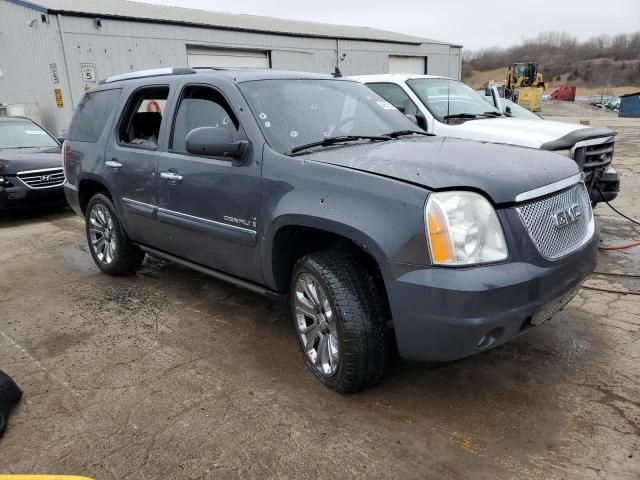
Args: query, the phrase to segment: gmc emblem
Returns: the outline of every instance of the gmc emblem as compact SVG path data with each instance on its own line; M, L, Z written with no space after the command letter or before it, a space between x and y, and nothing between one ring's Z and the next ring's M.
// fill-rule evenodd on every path
M578 220L582 215L579 205L576 203L569 207L553 214L552 217L554 224L557 228L562 228L567 226L578 221Z

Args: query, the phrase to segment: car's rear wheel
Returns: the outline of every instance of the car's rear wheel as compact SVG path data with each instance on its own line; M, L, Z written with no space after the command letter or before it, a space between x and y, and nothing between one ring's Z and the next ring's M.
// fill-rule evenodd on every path
M90 199L86 211L86 235L91 254L97 266L105 273L113 275L119 275L131 273L140 266L144 258L144 252L131 243L120 223L114 206L111 200L105 194L96 194Z
M308 255L299 260L293 271L290 298L292 315L306 364L316 377L329 388L341 392L356 392L367 388L379 382L383 376L387 362L386 327L378 291L371 275L353 256L345 253L328 251Z

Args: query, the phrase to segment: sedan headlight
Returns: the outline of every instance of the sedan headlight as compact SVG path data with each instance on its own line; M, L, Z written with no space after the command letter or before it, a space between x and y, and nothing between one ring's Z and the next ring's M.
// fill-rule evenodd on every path
M508 252L502 228L495 211L491 204L482 196L476 193L460 191L430 193L425 210L427 233L429 241L432 263L440 265L467 265L502 261L508 259Z

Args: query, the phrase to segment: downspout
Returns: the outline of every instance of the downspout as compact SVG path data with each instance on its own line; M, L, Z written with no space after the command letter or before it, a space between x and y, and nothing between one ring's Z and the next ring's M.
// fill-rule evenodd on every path
M72 112L75 108L76 103L74 97L73 90L70 77L69 68L64 36L65 34L62 24L62 16L58 13L57 19L59 30L63 56L65 74L66 74L67 83L69 87L69 93L71 100Z

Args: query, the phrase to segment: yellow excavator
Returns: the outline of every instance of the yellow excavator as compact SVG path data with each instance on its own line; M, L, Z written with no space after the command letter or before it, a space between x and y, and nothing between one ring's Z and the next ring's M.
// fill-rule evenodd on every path
M533 112L541 111L542 107L542 99L545 87L545 83L542 74L538 72L538 64L533 62L523 62L521 63L514 63L509 66L509 71L505 87L505 97L524 107Z

